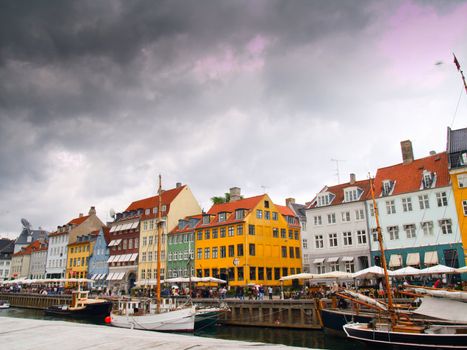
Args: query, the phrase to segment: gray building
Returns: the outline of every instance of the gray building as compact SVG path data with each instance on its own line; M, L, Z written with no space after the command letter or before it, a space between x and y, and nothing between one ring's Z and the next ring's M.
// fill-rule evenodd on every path
M8 278L10 271L11 261L14 250L15 241L5 238L0 238L0 280Z

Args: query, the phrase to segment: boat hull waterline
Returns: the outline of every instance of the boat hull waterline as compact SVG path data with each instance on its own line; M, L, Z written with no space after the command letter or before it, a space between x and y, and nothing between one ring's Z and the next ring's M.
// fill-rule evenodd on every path
M381 330L369 328L367 323L349 323L343 327L345 332L349 338L355 339L366 343L377 344L385 344L395 346L410 347L420 349L466 349L467 344L467 326L461 329L466 332L465 334L440 334L397 332L380 329ZM451 327L449 326L438 326L441 327ZM431 326L432 328L437 326Z
M52 316L66 317L79 318L88 318L104 320L105 317L110 315L112 307L112 302L108 301L102 301L104 302L86 304L84 308L75 309L71 308L67 305L58 305L49 307L45 311L45 315Z

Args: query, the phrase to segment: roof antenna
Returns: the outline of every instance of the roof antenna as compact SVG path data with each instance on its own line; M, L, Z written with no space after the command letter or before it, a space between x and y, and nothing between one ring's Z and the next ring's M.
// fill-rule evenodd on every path
M262 188L264 194L265 192L266 194L266 189L270 187L263 185L259 186Z
M331 161L336 163L336 170L335 168L336 172L335 175L337 176L337 180L338 180L337 184L340 184L340 177L339 166L339 162L342 162L346 160L336 159L333 158L329 160L331 160Z

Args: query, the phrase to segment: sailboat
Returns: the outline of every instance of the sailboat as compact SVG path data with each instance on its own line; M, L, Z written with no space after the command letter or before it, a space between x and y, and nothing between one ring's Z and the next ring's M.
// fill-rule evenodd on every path
M117 311L111 313L110 324L117 327L134 329L160 331L176 331L193 332L195 323L196 307L188 303L178 306L161 299L161 282L160 277L161 267L160 263L161 257L161 251L162 229L163 221L161 216L162 208L162 192L161 177L159 174L159 198L158 209L157 232L158 237L157 242L157 287L156 302L155 306L151 299L127 300L121 300Z
M389 281L389 276L387 268L382 235L379 221L377 205L375 200L373 182L370 176L370 187L375 213L379 245L381 253L381 261L384 271L388 301L386 313L388 319L380 321L376 319L366 323L348 323L342 327L348 337L354 339L375 345L387 345L421 349L466 349L467 345L467 325L463 324L453 324L453 325L429 323L418 323L406 315L402 316L396 312L393 302ZM460 301L457 307L467 311L467 304Z

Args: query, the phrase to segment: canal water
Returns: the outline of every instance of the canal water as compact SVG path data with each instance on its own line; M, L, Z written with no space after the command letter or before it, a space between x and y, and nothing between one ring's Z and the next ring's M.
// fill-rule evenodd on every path
M300 330L257 327L223 326L216 326L207 328L203 330L195 332L195 336L223 339L237 340L279 344L308 348L338 350L354 350L367 349L364 345L344 338L326 334L322 331L316 330ZM76 322L85 322L85 321L65 319L49 316L45 316L43 310L39 310L18 308L12 308L8 309L0 310L0 317L12 317L29 318L51 320L62 320Z

